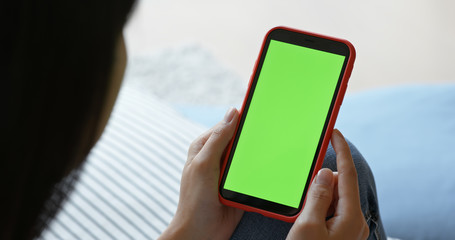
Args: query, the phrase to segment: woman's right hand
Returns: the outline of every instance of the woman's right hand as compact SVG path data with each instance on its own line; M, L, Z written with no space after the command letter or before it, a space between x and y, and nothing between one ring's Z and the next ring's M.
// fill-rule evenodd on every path
M309 190L304 209L294 224L289 233L287 239L366 239L369 234L369 229L361 210L357 175L350 151L349 146L340 132L335 129L332 135L331 141L336 154L338 173L334 173L328 169L321 169L315 178ZM326 216L332 216L328 220Z

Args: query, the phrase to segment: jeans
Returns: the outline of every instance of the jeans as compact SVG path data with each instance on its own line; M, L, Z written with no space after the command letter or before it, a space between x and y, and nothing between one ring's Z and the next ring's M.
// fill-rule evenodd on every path
M373 175L369 166L363 157L354 145L348 142L350 147L352 156L357 170L359 186L361 205L362 210L370 230L370 234L368 239L387 239L380 216L375 183ZM231 237L232 240L241 239L285 239L289 231L293 224L270 218L265 217L257 213L245 212L239 224ZM322 167L331 169L333 171L337 171L336 162L336 155L333 147L329 145Z

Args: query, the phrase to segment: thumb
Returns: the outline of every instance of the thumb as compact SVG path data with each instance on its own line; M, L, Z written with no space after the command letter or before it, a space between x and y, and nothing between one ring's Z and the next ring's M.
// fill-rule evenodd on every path
M238 111L234 108L230 108L227 112L223 120L211 129L210 135L201 150L198 154L200 160L206 160L217 159L218 161L211 161L214 165L219 167L219 161L223 154L225 149L231 140L234 134L239 116Z
M298 221L305 223L313 223L324 227L328 210L332 202L333 195L334 173L329 169L324 168L320 170L314 180L310 188L303 211Z

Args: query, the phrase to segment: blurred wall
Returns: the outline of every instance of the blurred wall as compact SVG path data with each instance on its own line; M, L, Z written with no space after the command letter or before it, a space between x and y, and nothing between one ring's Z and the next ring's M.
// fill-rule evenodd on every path
M155 50L190 42L199 44L207 48L223 63L248 81L264 35L271 28L278 25L283 25L347 39L353 43L357 51L357 58L349 89L350 92L392 85L411 83L424 83L455 82L455 13L455 1L445 0L383 0L379 1L359 0L319 0L315 1L279 0L240 0L222 1L197 0L193 1L183 0L139 0L136 10L125 30L127 45L130 55L153 53Z

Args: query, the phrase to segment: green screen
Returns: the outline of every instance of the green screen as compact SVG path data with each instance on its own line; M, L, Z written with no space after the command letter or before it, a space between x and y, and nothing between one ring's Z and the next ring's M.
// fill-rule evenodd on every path
M336 87L345 57L340 55L273 40L271 40L257 82L245 120L225 182L224 188L233 191L292 207L298 209L306 183Z

